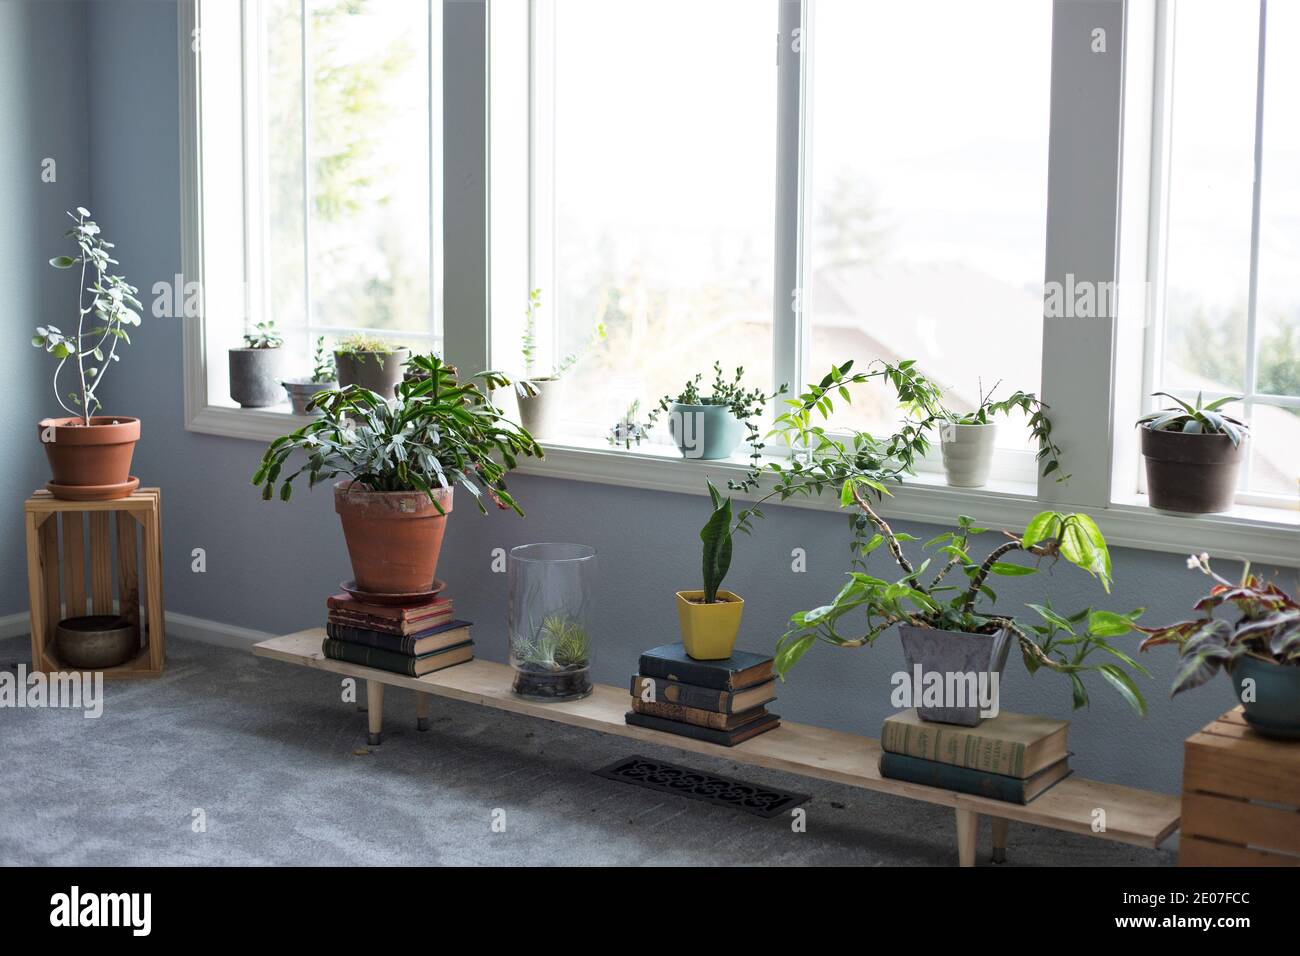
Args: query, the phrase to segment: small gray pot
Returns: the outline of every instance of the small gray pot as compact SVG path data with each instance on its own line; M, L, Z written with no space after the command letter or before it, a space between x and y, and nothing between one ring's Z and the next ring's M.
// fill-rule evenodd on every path
M561 410L565 402L563 380L548 376L528 379L538 387L538 394L534 396L517 395L520 423L534 438L551 437L557 432Z
M1144 456L1149 502L1157 510L1182 514L1202 514L1229 511L1233 506L1240 467L1245 458L1249 436L1244 434L1236 447L1228 435L1173 432L1142 426L1140 430L1142 452Z
M102 670L124 664L133 659L139 650L139 639L135 627L125 618L115 615L92 615L69 618L59 622L56 629L55 648L60 662L70 667L91 670Z
M405 364L412 354L409 349L401 348L386 352L334 352L340 388L355 385L371 390L386 398L395 398L395 386L403 380Z
M974 673L978 682L980 674L995 673L1002 674L1011 644L1011 634L1005 630L993 635L949 631L903 625L899 629L910 678L919 664L923 673ZM925 721L975 727L982 722L979 705L956 707L917 707L918 716ZM920 688L914 686L913 693L918 695Z
M307 405L313 396L322 391L332 391L338 388L338 382L315 382L310 379L301 378L282 380L281 384L284 390L288 393L294 414L304 416L316 414L308 410Z
M690 459L713 460L728 458L733 454L745 435L745 424L736 418L728 405L691 405L674 402L669 405L668 426L675 443L684 457Z
M278 348L259 349L247 348L229 349L229 369L230 397L242 407L249 408L265 407L283 403L284 397L279 378L282 350Z

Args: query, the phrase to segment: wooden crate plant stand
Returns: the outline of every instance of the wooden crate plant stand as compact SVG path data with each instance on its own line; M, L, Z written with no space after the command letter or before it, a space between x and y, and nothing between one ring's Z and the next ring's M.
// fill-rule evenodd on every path
M104 501L71 501L54 498L45 490L36 491L25 503L25 520L31 626L32 670L47 673L74 670L61 665L55 650L55 632L61 618L118 612L135 626L141 650L128 663L103 671L105 678L152 677L162 673L165 660L165 631L162 587L160 490L155 488L142 488L126 498ZM110 527L116 521L115 545ZM88 561L85 530L89 526ZM116 566L117 588L112 585Z
M440 696L697 753L905 797L954 809L959 864L974 866L979 819L987 815L992 827L994 859L1004 858L1011 820L1144 847L1157 847L1178 827L1179 805L1177 797L1070 776L1024 806L881 777L878 768L881 751L878 739L785 721L777 728L731 748L626 724L628 689L596 684L590 697L575 701L542 703L521 699L511 694L512 672L508 666L478 659L417 678L325 658L320 650L325 633L319 628L262 641L252 651L258 656L364 680L367 684L369 731L372 743L380 742L385 685L416 691L417 728L427 727L428 697ZM1098 810L1104 811L1105 827L1098 829Z
M1300 741L1273 740L1259 735L1246 724L1240 705L1186 740L1182 805L1183 820L1179 860L1181 866L1300 866Z

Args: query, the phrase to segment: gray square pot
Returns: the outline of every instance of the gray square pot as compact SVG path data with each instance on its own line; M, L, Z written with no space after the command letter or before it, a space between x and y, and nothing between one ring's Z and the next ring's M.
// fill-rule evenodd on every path
M923 672L954 673L1002 673L1012 641L1010 633L1005 630L993 635L950 631L902 625L899 629L909 675L919 663ZM918 707L918 715L922 720L966 726L976 726L982 722L979 706L953 707Z

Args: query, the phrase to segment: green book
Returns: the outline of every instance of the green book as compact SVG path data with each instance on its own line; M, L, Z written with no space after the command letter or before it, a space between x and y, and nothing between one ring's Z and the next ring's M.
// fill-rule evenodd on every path
M411 656L375 647L326 638L322 646L322 652L326 658L416 677L468 661L473 659L473 642L469 641L423 655Z
M1069 774L1068 758L1063 758L1025 779L981 771L889 752L882 752L879 765L880 775L884 778L901 780L947 790L970 794L1010 803L1026 804Z
M885 751L953 765L1021 778L1029 777L1067 755L1068 721L1002 711L997 717L984 720L976 727L968 727L921 720L913 708L887 717L882 728L881 747Z

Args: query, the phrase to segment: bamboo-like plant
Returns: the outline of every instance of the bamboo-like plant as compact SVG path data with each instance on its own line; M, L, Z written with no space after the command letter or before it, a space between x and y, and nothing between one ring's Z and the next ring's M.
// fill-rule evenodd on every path
M1030 520L1022 534L1011 536L979 562L969 552L970 538L987 532L966 515L958 518L958 527L925 543L923 550L935 548L943 563L931 580L924 579L934 558L913 565L901 546L915 538L892 530L870 503L870 494L886 493L883 484L860 477L844 482L840 503L856 507L877 532L862 548L863 558L884 545L904 575L893 582L861 571L850 571L848 581L827 605L791 615L789 629L778 642L774 668L783 677L818 640L844 648L871 645L884 631L901 624L951 631L992 634L1005 630L1017 639L1026 669L1032 674L1042 667L1068 676L1076 708L1088 705L1088 692L1079 675L1089 671L1098 672L1138 714L1145 714L1145 700L1123 664L1145 675L1147 671L1109 641L1133 630L1142 608L1126 614L1088 609L1067 617L1046 605L1028 604L1043 623L1022 626L1013 616L994 613L990 607L998 598L987 583L990 576L1021 576L1035 573L1039 568L1002 560L1017 552L1054 562L1062 558L1096 578L1109 591L1112 567L1106 543L1094 521L1086 515L1043 511ZM841 633L842 621L853 615L864 631L854 637ZM1087 659L1098 650L1115 659L1099 663ZM958 585L948 583L954 573L966 579Z
M77 224L64 235L76 243L79 252L76 256L61 255L49 259L50 266L62 270L80 267L77 325L74 333L65 333L53 325L39 326L30 341L59 360L53 378L56 400L69 415L80 417L83 425L90 426L92 414L101 407L96 392L109 365L120 360L116 350L120 342L131 343L125 327L141 325L141 303L135 296L137 289L120 276L110 273L110 267L119 264L109 251L115 246L103 238L99 226L90 218L91 213L82 206L68 214ZM75 392L60 392L59 377L69 359L75 360L78 377ZM87 285L87 272L94 273Z

